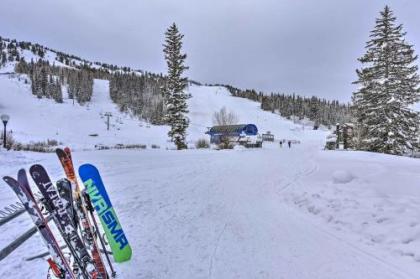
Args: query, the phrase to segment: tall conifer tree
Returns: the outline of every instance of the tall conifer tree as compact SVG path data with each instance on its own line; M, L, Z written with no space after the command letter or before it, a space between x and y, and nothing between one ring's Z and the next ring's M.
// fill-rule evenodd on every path
M181 53L183 35L179 31L175 23L173 23L168 29L165 34L166 37L164 47L164 53L168 68L167 82L164 88L165 107L166 111L165 116L166 121L170 126L171 128L168 135L175 144L178 150L185 149L187 148L186 141L186 131L189 125L189 121L186 115L188 112L187 100L189 96L185 91L188 84L187 78L182 76L184 72L188 67L184 65L187 55Z
M396 25L396 17L387 5L376 21L376 25L370 36L370 40L366 46L366 54L358 60L362 63L362 68L357 70L358 79L355 83L361 87L353 95L354 110L359 138L357 143L358 149L384 153L402 155L418 147L418 129L419 123L418 114L411 109L412 105L419 100L419 77L417 73L418 68L414 63L417 58L414 54L413 46L408 44L403 37L407 34L402 30L402 25Z

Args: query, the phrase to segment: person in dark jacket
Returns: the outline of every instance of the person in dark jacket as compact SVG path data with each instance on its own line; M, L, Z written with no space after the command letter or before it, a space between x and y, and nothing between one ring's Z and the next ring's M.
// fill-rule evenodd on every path
M289 139L288 144L289 148L291 148L291 141Z

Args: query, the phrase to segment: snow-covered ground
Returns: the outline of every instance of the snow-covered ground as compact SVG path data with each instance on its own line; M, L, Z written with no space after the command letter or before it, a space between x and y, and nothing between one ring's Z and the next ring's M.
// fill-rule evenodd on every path
M262 149L238 149L226 151L204 150L172 151L165 148L172 146L167 141L167 127L149 125L120 112L110 100L107 81L95 80L92 102L85 106L75 105L67 98L63 104L31 96L29 85L7 75L0 75L0 113L11 114L9 127L17 139L22 142L55 139L76 150L74 157L77 165L87 162L96 164L100 169L114 205L133 248L133 260L115 266L121 278L313 278L418 278L420 268L420 160L360 152L332 152L322 150L327 131L315 131L260 109L258 103L232 96L222 87L191 86L189 105L191 125L188 131L190 146L199 138L204 138L208 127L212 125L212 114L224 107L237 114L241 123L255 123L262 132L270 131L279 139L296 139L303 143L290 148L280 148L278 143L264 145ZM28 263L22 259L46 250L37 234L0 263L0 278L45 278L47 263L40 259ZM36 163L44 164L54 180L63 177L62 170L54 154L42 154L26 152L5 152L0 149L0 176L16 174L18 169ZM0 228L0 249L32 225L29 217L25 214ZM119 143L148 144L148 150L125 150L93 151L95 144L115 145ZM4 183L0 183L0 208L18 200ZM104 112L112 112L110 132L106 130ZM161 149L151 151L150 144L160 145Z
M116 266L121 278L377 278L417 278L420 271L420 219L418 213L420 209L420 160L357 152L334 152L322 151L317 141L308 141L289 149L267 144L263 149L222 151L205 150L173 151L164 150L75 152L76 165L86 162L95 163L101 171L117 212L133 247L133 257L130 262ZM22 258L44 250L41 240L36 235L1 263L0 278L43 278L47 268L45 261L39 259L28 264ZM44 164L55 180L63 175L54 154L1 152L2 174L14 175L18 167L26 167L35 162ZM28 216L24 215L0 229L0 248L31 225ZM5 205L16 200L11 190L4 185L0 189L0 204Z

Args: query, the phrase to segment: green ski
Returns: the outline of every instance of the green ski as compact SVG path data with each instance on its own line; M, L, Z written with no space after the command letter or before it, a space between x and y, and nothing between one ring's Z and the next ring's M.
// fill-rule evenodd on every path
M96 167L90 164L85 164L79 167L79 175L85 186L86 192L89 196L93 206L97 212L113 253L113 256L116 262L124 262L130 260L132 254L132 250L130 246L120 223L115 212L99 173Z

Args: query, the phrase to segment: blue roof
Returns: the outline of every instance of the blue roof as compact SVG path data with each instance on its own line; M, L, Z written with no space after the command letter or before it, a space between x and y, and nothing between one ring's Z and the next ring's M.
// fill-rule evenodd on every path
M254 124L241 124L237 125L231 125L215 126L210 128L210 130L205 134L208 134L212 136L217 135L223 135L238 136L242 134L249 135L257 135L258 133L258 129L256 125Z

